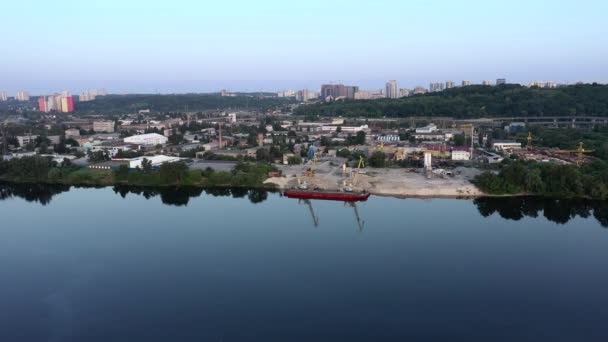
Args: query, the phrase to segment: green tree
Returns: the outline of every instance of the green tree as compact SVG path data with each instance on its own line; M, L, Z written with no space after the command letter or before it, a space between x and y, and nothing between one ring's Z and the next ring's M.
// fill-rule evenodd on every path
M186 164L182 162L173 162L171 163L165 163L161 164L159 172L159 176L162 183L167 184L180 184L184 181L188 174L188 168Z
M344 158L350 158L351 154L350 150L343 148L344 149L340 149L337 153L338 156Z
M366 137L366 133L364 131L361 131L357 132L355 141L357 145L358 144L361 145L365 144Z
M288 164L291 165L298 165L302 163L302 158L299 156L292 156L288 158Z
M373 152L369 159L369 165L372 167L380 168L385 167L385 163L386 157L385 153L381 151L376 151L374 152Z
M455 146L464 146L466 142L465 136L462 134L456 134L458 135L454 135L453 142Z
M94 152L89 150L88 153L88 159L89 161L94 163L103 162L110 160L110 158L107 152L103 151L96 151Z

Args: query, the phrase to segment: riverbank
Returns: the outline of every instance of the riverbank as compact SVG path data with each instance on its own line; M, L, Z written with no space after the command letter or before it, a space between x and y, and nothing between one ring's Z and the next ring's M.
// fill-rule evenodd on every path
M453 176L447 176L443 177L433 176L429 178L424 174L415 172L410 169L386 169L368 169L356 175L353 189L357 191L366 191L374 195L400 197L420 197L427 198L440 197L444 198L467 197L479 197L487 195L470 182L476 176L482 172L471 168L459 168L455 170ZM350 182L350 176L342 174L341 169L328 163L322 163L316 169L314 178L305 180L314 187L326 190L332 190L336 191L342 189L345 182ZM280 168L284 176L269 178L264 182L274 184L280 189L288 189L297 186L297 178L305 171L299 166L285 166Z

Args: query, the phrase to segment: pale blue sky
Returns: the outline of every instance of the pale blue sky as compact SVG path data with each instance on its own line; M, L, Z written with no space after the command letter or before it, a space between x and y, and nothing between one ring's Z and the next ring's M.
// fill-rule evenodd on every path
M119 0L93 1L48 0L33 1L23 0L3 2L0 14L0 90L14 91L24 89L36 93L67 89L78 91L84 88L104 87L112 91L159 92L207 91L225 88L240 90L316 87L322 82L339 81L360 85L365 88L381 88L387 79L397 79L401 86L411 87L437 81L469 79L475 81L505 77L511 81L552 80L561 82L592 81L608 82L608 0L561 1L557 0L466 1L446 0L423 1L387 0L364 1L324 0L287 1L271 0L196 1L180 0L167 1Z

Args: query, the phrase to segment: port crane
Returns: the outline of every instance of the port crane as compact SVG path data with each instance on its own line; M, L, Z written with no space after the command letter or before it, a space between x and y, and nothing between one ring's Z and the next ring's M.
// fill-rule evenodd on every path
M528 137L526 138L527 142L526 148L528 149L526 150L532 150L533 148L533 140L536 140L535 136L534 138L531 132L528 132Z
M575 153L577 154L576 165L580 167L584 162L585 160L585 154L594 152L594 150L588 150L584 148L584 146L583 142L580 142L578 148L573 150L564 150L556 151L556 153L564 153L571 154Z
M357 167L357 171L353 170L351 170L351 178L349 183L346 182L346 179L343 183L345 191L351 191L352 193L352 187L357 185L357 176L359 173L361 169L365 167L365 161L363 157L364 156L360 156Z

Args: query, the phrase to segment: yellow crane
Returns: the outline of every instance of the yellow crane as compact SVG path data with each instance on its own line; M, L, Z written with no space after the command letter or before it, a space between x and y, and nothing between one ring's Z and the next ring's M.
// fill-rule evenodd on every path
M535 139L530 131L528 134L527 140L527 144L526 146L528 150L531 150L533 147L533 140L535 140Z
M365 162L363 156L360 156L360 158L358 162L357 171L354 173L353 178L352 184L355 185L356 185L357 176L359 173L361 169L365 167Z
M585 160L585 154L594 152L594 150L588 150L584 148L584 146L583 142L580 142L578 148L573 150L565 150L555 151L558 153L571 153L569 154L576 153L577 155L576 165L580 167L584 162Z
M357 171L353 170L351 170L351 177L350 182L345 181L344 179L343 184L344 190L348 192L352 192L353 191L352 187L356 185L357 179L357 175L362 167L365 167L365 162L362 156L360 156L360 158L358 162Z

